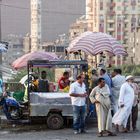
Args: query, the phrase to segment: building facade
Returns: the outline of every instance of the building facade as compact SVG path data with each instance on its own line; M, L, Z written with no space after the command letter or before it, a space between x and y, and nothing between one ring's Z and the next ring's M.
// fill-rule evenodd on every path
M11 66L11 65L14 61L15 60L20 57L24 54L23 47L23 38L19 36L11 35L9 35L5 41L8 42L8 49L6 53L3 53L2 59L3 61L3 65L10 66Z
M39 49L41 42L41 0L31 0L31 52L36 51Z
M129 56L129 62L131 62L131 63L136 65L140 65L140 26L136 28L134 32L130 33L129 37L130 35L129 41L128 50L129 52L132 51L131 55L130 53Z
M78 36L87 31L87 23L86 16L84 15L82 16L76 20L73 24L70 25L69 34L69 42L70 42L76 38ZM78 55L71 53L73 54L69 54L69 58L70 60L77 59L82 59L80 58L82 57ZM85 54L84 53L81 54L83 58L84 56L85 58Z
M27 34L23 39L23 49L24 53L28 53L31 52L31 39L29 34Z
M75 21L77 22L74 22L74 23L70 25L69 34L69 40L71 41L76 37L80 35L80 34L85 32L86 30L87 32L87 25L86 16L84 15L82 16Z
M114 37L123 44L129 55L128 56L129 58L130 54L131 56L132 50L128 48L129 46L130 33L132 33L135 31L136 27L140 25L140 0L86 0L86 17L88 24L88 30L95 31L104 32L113 36ZM116 63L120 62L121 60L116 59ZM130 63L129 59L127 59L126 63Z
M44 50L46 52L50 52L54 53L61 59L65 59L66 54L65 56L65 50L68 46L63 45L65 44L56 44L52 42L53 43L48 43L50 42L46 43L44 42L42 45L42 50Z

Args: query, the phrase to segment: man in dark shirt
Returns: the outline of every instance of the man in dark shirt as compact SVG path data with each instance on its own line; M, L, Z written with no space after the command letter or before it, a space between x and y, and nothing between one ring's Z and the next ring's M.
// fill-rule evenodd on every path
M42 71L41 74L41 78L38 82L38 91L41 92L49 92L49 83L47 79L47 75L46 71Z

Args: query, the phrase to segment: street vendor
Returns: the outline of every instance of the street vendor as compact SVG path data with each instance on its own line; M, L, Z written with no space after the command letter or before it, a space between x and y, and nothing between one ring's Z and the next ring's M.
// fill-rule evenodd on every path
M62 74L64 75L59 79L58 83L59 87L59 89L63 90L64 89L67 87L69 87L70 83L69 78L69 73L70 72L66 71Z

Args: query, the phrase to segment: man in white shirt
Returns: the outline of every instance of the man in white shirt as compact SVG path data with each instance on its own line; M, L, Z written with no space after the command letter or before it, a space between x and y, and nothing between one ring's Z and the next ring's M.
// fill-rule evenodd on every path
M114 115L117 111L118 109L118 102L120 91L120 89L123 83L125 83L125 76L123 76L122 77L121 72L122 74L121 69L114 69L113 73L114 75L114 77L112 79L112 83L113 85L112 90L113 104L112 103L113 111Z
M86 87L84 83L85 76L84 74L80 74L77 78L77 81L73 83L70 85L70 89L69 93L71 97L71 100L73 108L73 127L75 131L74 134L85 133L85 123L86 107L86 99L87 95L86 91Z

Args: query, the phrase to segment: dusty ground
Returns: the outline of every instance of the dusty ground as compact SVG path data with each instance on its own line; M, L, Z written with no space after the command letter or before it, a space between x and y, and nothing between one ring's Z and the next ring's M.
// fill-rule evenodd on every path
M104 140L140 140L140 132L131 132L126 134L122 133L118 134L118 136L114 137L108 137L98 138L97 135L97 125L93 122L87 125L88 134L83 134L75 135L73 134L73 130L70 128L66 128L59 130L48 130L45 125L24 125L20 126L16 125L17 126L13 125L10 129L1 129L0 132L0 140L99 140L97 139ZM139 131L140 129L140 117L139 115L138 126Z

